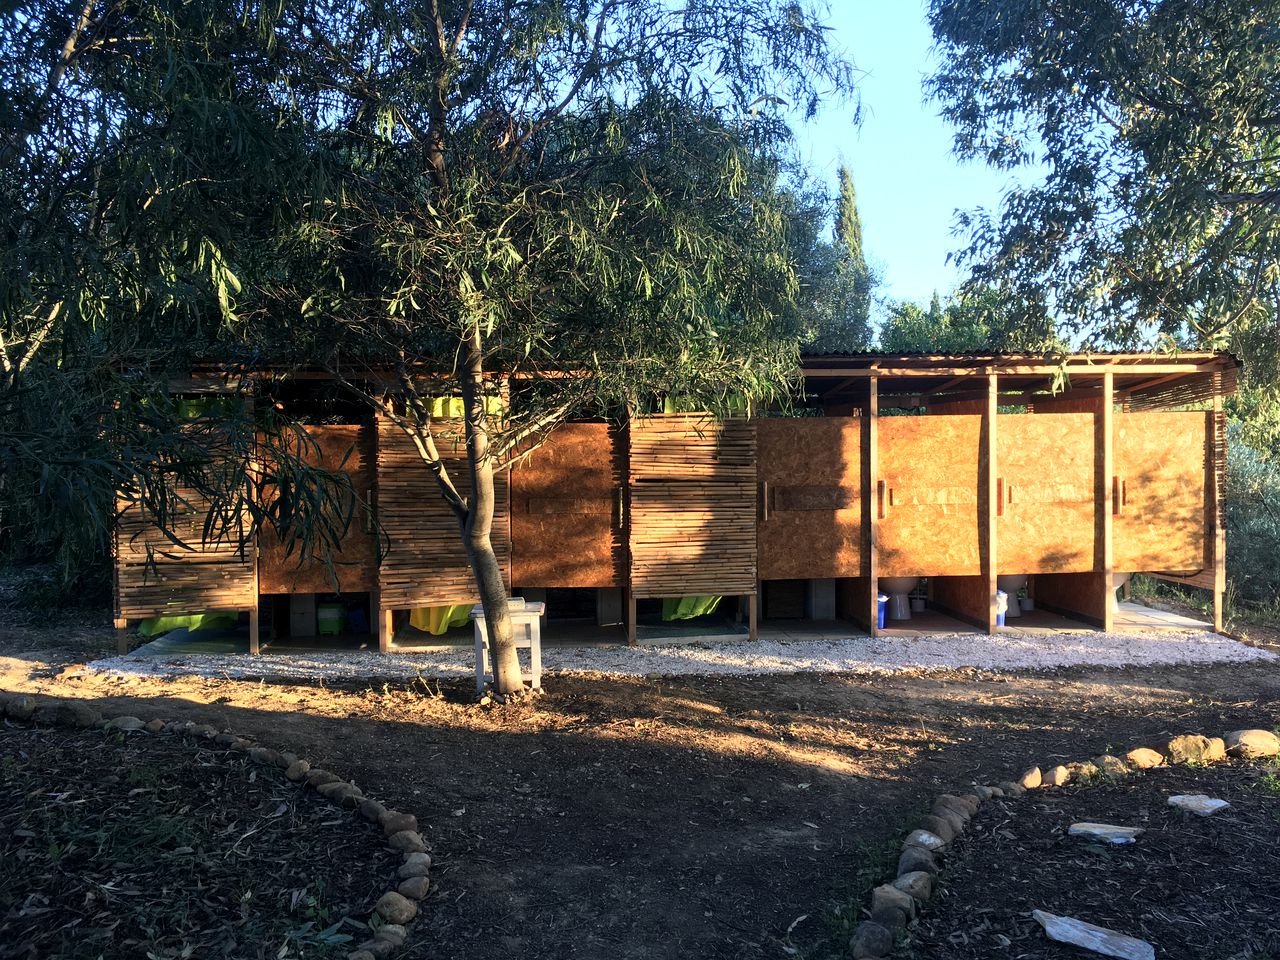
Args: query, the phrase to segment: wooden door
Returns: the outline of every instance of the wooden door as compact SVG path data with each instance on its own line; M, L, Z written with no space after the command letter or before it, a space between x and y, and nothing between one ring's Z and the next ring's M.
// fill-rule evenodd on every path
M374 535L371 510L375 469L374 458L374 432L371 426L349 425L313 425L305 429L315 444L308 461L327 470L345 472L350 478L356 499L351 522L338 550L332 556L332 574L323 560L300 556L298 552L288 555L284 543L272 530L264 530L259 537L259 590L266 594L295 594L372 591L376 589L376 539Z
M982 417L975 415L927 415L919 416L881 416L878 421L878 446L880 473L875 486L869 493L877 520L876 543L879 576L969 576L981 574L979 481L982 453Z
M758 479L760 486L760 508L757 536L759 578L765 580L855 577L863 575L862 474L862 419L857 417L765 418L757 421Z
M1084 573L1095 569L1097 520L1095 414L1089 413L1000 414L997 419L997 494L1002 498L997 507L997 562L1000 573L1019 574Z
M557 427L548 439L513 469L511 480L512 577L516 587L621 587L625 578L625 548L621 532L622 467L618 436L606 423L567 423Z
M1206 412L1158 412L1118 413L1114 416L1113 544L1116 572L1148 572L1195 573L1212 565L1209 550L1208 455L1212 434L1212 415Z

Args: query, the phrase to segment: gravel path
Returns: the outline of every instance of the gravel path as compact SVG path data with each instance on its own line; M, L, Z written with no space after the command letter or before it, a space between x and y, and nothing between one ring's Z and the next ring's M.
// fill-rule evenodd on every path
M1207 632L1153 632L1131 633L1076 632L1057 634L942 634L911 639L856 637L838 640L768 641L649 647L543 647L544 673L592 673L625 676L662 675L765 674L804 672L843 672L873 674L968 667L999 671L1077 666L1124 666L1280 660L1276 654ZM360 651L249 655L194 654L160 658L135 653L93 662L88 666L98 673L144 676L201 676L292 681L468 676L474 674L474 654L470 647L428 652L380 654Z

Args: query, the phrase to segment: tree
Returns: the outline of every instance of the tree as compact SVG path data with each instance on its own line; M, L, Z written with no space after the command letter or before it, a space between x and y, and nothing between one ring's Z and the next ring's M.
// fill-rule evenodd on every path
M868 348L872 340L870 310L875 278L864 256L862 228L851 171L843 164L838 171L838 187L831 243L820 237L830 217L828 201L818 206L812 199L801 205L794 215L799 223L808 226L808 236L799 246L807 252L803 258L806 265L804 287L811 293L808 302L809 326L812 332L808 349L822 351L854 351Z
M1280 348L1280 63L1275 56L1279 7L1269 0L1228 0L1213 4L1189 0L1077 0L1026 3L1021 0L932 0L930 14L941 63L927 87L956 131L957 152L1003 170L1026 169L1029 183L1009 192L998 214L974 212L960 218L972 241L963 256L978 283L1001 282L1027 292L1051 290L1053 312L1088 342L1128 346L1163 337L1166 343L1216 348L1231 346L1254 360L1253 375L1273 380Z
M112 344L102 354L158 379L193 358L239 366L321 365L406 431L457 518L484 605L500 693L522 688L500 571L490 542L495 474L566 418L617 414L659 393L678 394L713 411L778 395L794 377L800 333L799 284L783 179L791 113L811 115L821 94L848 91L849 69L830 49L818 13L805 2L700 0L676 8L659 0L422 0L249 3L231 12L215 2L155 0L128 6L90 2L67 17L43 8L10 17L15 38L5 50L18 78L6 98L21 114L2 175L20 205L11 230L43 229L28 194L34 186L59 203L58 238L23 241L46 260L36 273L14 264L12 277L28 278L4 321L28 345L48 317L40 348L88 350L98 336ZM457 390L465 403L461 425L432 417L432 397ZM456 440L465 448L466 484L458 483L441 449ZM89 302L90 311L50 311L50 303ZM47 258L62 239L75 255ZM57 176L31 171L36 162L64 170Z
M1043 304L1027 304L993 288L970 286L959 291L944 303L937 293L933 294L928 309L906 300L890 304L887 318L880 331L880 349L894 353L958 353L970 351L1057 353L1065 351L1067 344L1056 336L1053 324Z

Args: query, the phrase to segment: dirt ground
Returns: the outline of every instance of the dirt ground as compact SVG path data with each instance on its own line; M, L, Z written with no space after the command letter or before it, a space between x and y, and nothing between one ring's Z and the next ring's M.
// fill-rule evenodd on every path
M71 665L109 652L115 640L105 629L0 628L0 689L87 699L104 711L209 722L295 752L357 781L369 793L417 814L437 862L436 887L405 955L426 958L740 958L836 955L864 898L917 812L941 790L1007 778L1027 765L1110 752L1184 731L1223 731L1280 718L1280 669L1274 663L1001 675L966 672L885 678L817 674L679 679L550 677L547 696L513 706L482 708L469 704L467 684L407 688L378 681L335 689L207 679L110 681L81 674Z
M1079 950L1049 941L1030 913L1036 909L1079 919L1149 941L1166 960L1262 960L1280 956L1280 843L1280 781L1274 761L1195 767L1159 768L1131 776L988 803L958 843L937 896L898 954L903 960L977 960L994 957L1059 960L1082 956ZM1081 820L1138 827L1145 831L1134 843L1118 847L1067 835L1068 826ZM1230 808L1205 819L1167 805L1169 795L1200 793L1230 802Z

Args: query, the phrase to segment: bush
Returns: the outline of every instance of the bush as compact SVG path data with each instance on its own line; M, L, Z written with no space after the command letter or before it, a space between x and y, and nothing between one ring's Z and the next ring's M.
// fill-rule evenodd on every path
M1241 437L1239 424L1233 423L1230 428L1226 504L1228 576L1239 599L1251 605L1272 606L1280 602L1280 530L1280 461L1265 455Z

